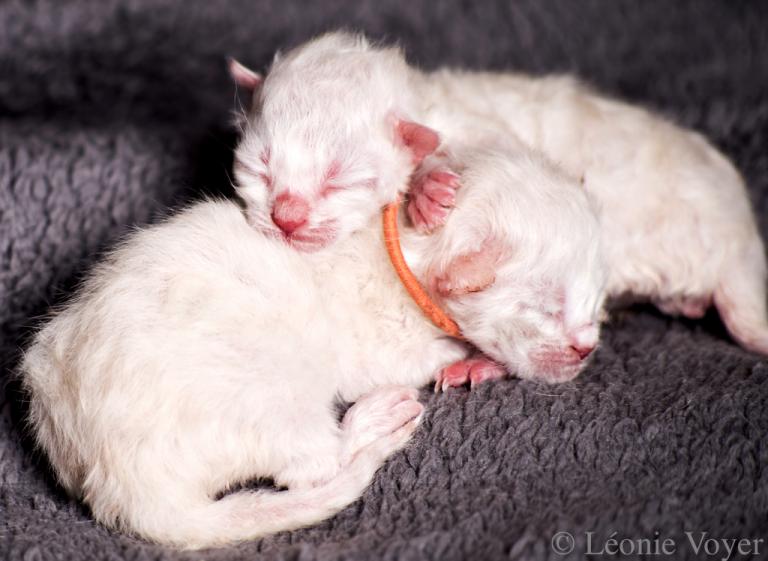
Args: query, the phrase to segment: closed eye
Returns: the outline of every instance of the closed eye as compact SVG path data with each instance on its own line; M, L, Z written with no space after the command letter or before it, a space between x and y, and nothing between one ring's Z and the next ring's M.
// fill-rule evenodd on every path
M554 319L558 321L562 321L564 316L563 309L542 309L541 311L543 315L549 318Z
M235 172L247 175L259 179L264 182L264 183L268 189L272 189L272 179L267 171L262 171L245 163L239 159L235 159L233 166Z
M347 185L341 185L334 183L326 183L322 188L320 192L320 197L325 198L340 192L361 188L366 189L375 189L377 183L375 179L369 179L360 181Z
M331 185L326 184L328 185L324 185L320 192L320 197L325 198L339 192L344 191L349 188L345 186Z

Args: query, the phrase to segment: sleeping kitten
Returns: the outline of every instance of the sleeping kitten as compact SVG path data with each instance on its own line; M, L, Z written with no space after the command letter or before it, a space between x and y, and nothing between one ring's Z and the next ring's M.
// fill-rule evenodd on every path
M624 303L628 299L651 301L666 313L700 319L713 303L733 338L749 350L768 356L768 318L766 314L766 253L752 213L743 180L732 164L699 134L678 127L644 110L594 93L570 77L531 78L522 75L444 71L423 76L429 87L420 88L426 103L448 114L463 111L507 126L509 132L544 153L571 174L581 178L585 190L600 208L603 243L608 271L607 296ZM417 179L412 187L409 214L425 232L439 226L453 202L444 192L459 185ZM431 194L436 188L442 190L440 201ZM442 130L428 115L425 122Z
M437 133L413 120L421 111L421 103L409 86L409 70L400 52L393 48L370 48L364 38L340 33L327 35L275 58L266 80L235 61L230 61L230 71L237 84L251 93L253 98L248 115L241 115L242 137L235 153L234 169L239 195L246 204L249 223L266 233L285 240L301 252L316 251L364 227L372 217L407 188L408 179L415 166L439 144Z
M20 371L30 397L31 425L66 491L85 500L97 521L156 542L187 548L223 545L321 521L359 497L384 459L408 440L423 409L412 390L436 378L452 380L453 372L439 374L445 366L463 361L467 377L481 380L489 369L470 357L468 346L446 336L424 317L405 291L385 253L379 215L359 231L319 252L304 254L250 226L238 205L222 201L199 203L164 223L133 234L93 271L75 298L41 329L26 352ZM604 285L597 220L579 185L534 153L507 151L495 144L459 154L465 165L456 209L441 230L430 237L402 228L402 248L415 274L457 321L465 337L492 359L520 376L552 382L573 378L586 363L574 347L574 337L595 344ZM224 490L257 477L272 477L287 492L238 491L216 500ZM334 408L336 398L355 402L339 425ZM549 208L545 218L525 212L531 205Z

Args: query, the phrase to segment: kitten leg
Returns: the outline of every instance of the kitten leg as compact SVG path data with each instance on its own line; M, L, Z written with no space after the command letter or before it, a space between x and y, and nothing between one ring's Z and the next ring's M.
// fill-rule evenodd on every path
M409 218L416 229L421 232L428 233L443 225L455 202L455 192L460 187L458 175L452 171L444 161L440 160L429 165L422 165L415 173L411 181L407 211Z
M293 489L297 489L317 486L333 478L341 468L342 434L332 406L329 405L315 411L302 411L299 417L286 420L278 437L283 444L285 460L282 469L273 475L276 484Z
M370 444L395 432L410 422L418 419L424 408L417 400L418 392L414 388L391 386L375 390L364 396L347 411L340 427L330 409L327 414L311 416L305 413L293 434L283 436L291 445L291 457L285 468L273 478L280 485L295 489L318 486L330 480L350 463L357 452Z
M765 249L759 236L756 232L753 237L739 254L733 256L723 269L724 273L714 293L714 302L723 321L732 337L745 348L768 357L768 311L766 307L766 279L768 275L768 268L766 264Z
M436 377L435 392L444 391L451 387L459 387L464 385L469 381L471 387L488 380L493 380L502 378L506 376L506 371L503 366L481 355L455 362L439 371Z
M417 426L418 418L411 418L399 427L389 426L392 430L355 452L346 465L340 468L336 474L325 482L312 486L303 486L278 492L242 490L228 495L219 500L211 499L205 485L199 485L194 493L186 493L196 501L189 503L180 503L172 500L160 502L147 500L141 509L134 509L137 518L131 527L141 535L159 542L189 548L220 546L314 524L330 517L359 498L370 484L379 468L388 457L407 443ZM165 490L161 487L153 496L165 496ZM166 487L173 488L175 483L171 480Z

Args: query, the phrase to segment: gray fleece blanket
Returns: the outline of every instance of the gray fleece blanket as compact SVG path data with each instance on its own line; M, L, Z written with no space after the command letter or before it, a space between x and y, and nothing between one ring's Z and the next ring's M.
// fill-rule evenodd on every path
M55 559L211 560L260 559L521 559L640 558L767 558L768 546L768 362L733 345L714 313L697 322L670 319L644 307L614 316L590 367L574 382L549 388L512 379L437 396L423 391L427 414L411 446L388 461L362 498L335 517L314 527L219 550L182 553L109 532L94 523L83 505L64 496L24 429L25 399L12 375L22 346L48 307L64 301L87 268L130 227L156 220L173 208L206 195L231 195L226 173L235 139L227 124L235 92L225 73L224 55L234 55L256 67L265 67L275 49L293 45L321 31L343 26L402 43L415 64L547 72L572 71L608 92L651 107L707 135L738 164L747 179L763 234L768 233L768 11L765 2L700 0L680 1L585 0L457 1L415 0L299 1L107 0L84 2L10 0L0 3L0 418L0 559L32 561Z

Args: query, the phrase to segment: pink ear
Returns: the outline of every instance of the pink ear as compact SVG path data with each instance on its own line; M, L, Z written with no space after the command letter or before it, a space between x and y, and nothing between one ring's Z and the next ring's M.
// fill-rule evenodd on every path
M496 240L487 240L479 250L462 254L452 259L443 272L434 279L433 285L438 294L444 297L455 296L481 291L491 286L495 282L498 263L503 251L501 243Z
M261 75L249 69L231 57L228 62L229 72L234 81L238 86L250 91L254 91L261 83L263 79Z
M440 138L437 132L430 128L415 122L398 120L396 124L396 133L401 142L412 152L414 163L418 164L427 156L435 151L440 143Z

